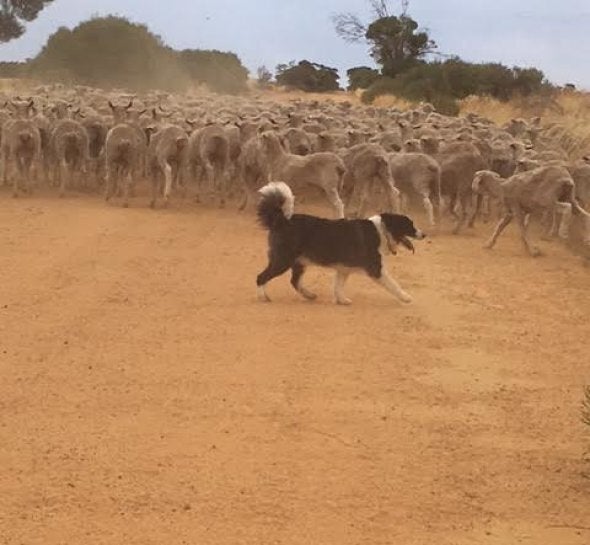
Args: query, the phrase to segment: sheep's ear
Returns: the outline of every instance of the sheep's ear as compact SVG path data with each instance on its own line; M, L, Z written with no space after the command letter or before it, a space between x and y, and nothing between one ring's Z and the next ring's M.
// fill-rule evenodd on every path
M30 99L28 104L28 108L33 108L34 106L34 100L32 99Z
M108 103L109 107L113 110L115 110L115 107L111 101L109 99Z
M137 113L138 116L140 116L144 114L147 110L148 109L144 109L138 112Z
M131 98L129 104L124 108L127 110L128 110L133 106L134 98Z

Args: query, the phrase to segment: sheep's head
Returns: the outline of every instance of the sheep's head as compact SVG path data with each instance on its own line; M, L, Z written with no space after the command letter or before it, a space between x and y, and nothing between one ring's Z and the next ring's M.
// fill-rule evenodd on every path
M29 118L34 111L34 101L31 99L27 100L23 100L17 97L17 99L9 102L14 114L14 117L19 118Z

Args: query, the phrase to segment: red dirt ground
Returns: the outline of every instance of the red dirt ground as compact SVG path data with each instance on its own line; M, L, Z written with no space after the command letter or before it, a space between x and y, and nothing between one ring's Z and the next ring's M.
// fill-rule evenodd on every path
M114 544L364 544L511 545L516 543L578 545L590 544L590 463L583 460L590 438L580 421L582 386L590 381L590 276L588 268L556 242L539 242L547 255L536 260L525 256L513 230L500 240L492 253L480 249L489 224L457 237L444 234L417 245L417 253L388 258L388 267L416 302L403 307L365 278L353 277L347 288L353 307L336 307L330 301L331 273L312 269L307 283L321 295L315 303L301 301L284 276L268 285L273 304L259 304L255 298L255 276L265 266L266 239L251 215L185 206L153 212L137 202L129 211L86 197L61 200L39 197L13 200L3 193L0 199L0 537L1 545Z

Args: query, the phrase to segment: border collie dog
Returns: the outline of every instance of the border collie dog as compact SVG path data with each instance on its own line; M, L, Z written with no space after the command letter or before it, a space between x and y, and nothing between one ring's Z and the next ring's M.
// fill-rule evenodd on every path
M385 270L382 263L383 254L388 250L395 255L398 243L413 251L415 250L409 238L422 239L426 236L416 228L408 216L385 213L366 219L345 220L331 220L303 214L294 214L294 198L289 186L282 182L271 182L258 191L262 196L257 209L258 220L269 233L269 265L257 276L258 300L266 302L270 301L265 289L266 283L291 269L291 284L305 299L314 300L317 296L302 286L302 278L308 265L315 265L335 269L334 298L337 304L348 305L352 302L343 294L345 280L352 272L363 272L400 300L409 304L412 299Z

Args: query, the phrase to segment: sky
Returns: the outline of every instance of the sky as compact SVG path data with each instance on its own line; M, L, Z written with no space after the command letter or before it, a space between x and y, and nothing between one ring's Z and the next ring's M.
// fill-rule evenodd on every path
M304 59L335 67L344 75L347 68L363 65L373 66L366 44L351 45L336 36L331 19L334 13L349 12L357 14L365 21L371 21L371 13L367 0L165 0L54 0L27 29L25 35L19 39L0 46L0 60L22 60L36 55L53 32L62 25L70 28L94 15L120 14L135 22L144 23L170 46L177 48L215 49L235 52L252 74L261 64L273 69L277 64ZM537 67L544 71L549 80L557 84L573 83L581 88L590 89L590 0L411 0L409 14L429 31L442 53L456 55L471 62L501 62L510 66ZM399 8L399 0L389 0L395 13Z

